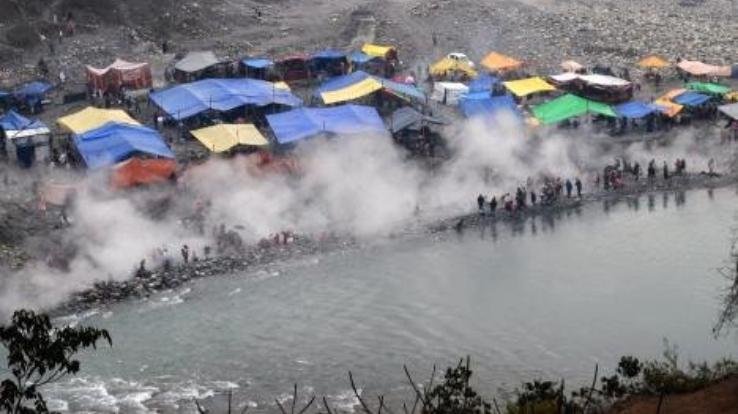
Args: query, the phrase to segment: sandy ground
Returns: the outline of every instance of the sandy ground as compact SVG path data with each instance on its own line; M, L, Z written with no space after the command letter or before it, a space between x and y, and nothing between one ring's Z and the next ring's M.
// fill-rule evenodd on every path
M732 377L699 391L686 394L666 396L663 400L660 413L665 414L731 414L738 413L738 377ZM659 397L633 397L611 410L612 414L648 414L657 413Z

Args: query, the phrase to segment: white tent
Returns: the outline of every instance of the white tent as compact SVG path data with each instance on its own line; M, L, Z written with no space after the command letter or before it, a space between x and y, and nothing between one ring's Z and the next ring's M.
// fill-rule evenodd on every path
M466 94L469 92L469 88L464 84L456 82L434 82L434 89L430 99L432 99L447 105L457 105L461 96Z
M212 51L200 51L196 52L190 52L182 59L175 64L175 69L182 72L191 73L198 72L220 63L220 62L216 56Z

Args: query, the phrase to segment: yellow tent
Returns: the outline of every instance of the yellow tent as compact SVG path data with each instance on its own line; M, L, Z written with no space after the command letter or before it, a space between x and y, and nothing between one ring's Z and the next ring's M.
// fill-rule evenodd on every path
M109 122L113 122L124 123L134 125L139 125L141 124L129 116L125 111L118 109L101 109L93 107L88 107L80 111L57 119L57 124L69 132L76 134L82 134L86 132L97 128Z
M556 88L539 77L530 77L532 78L503 82L504 86L514 94L519 97L523 97L535 93L555 90Z
M655 55L651 55L644 58L640 60L637 64L642 68L654 69L658 69L663 68L669 66L669 62L661 57Z
M660 106L666 110L661 111L668 116L673 117L677 115L683 108L683 106L675 103L667 99L663 98L660 98L656 100L655 99L654 104Z
M671 101L675 98L684 93L688 91L687 90L682 88L676 88L678 89L673 89L668 92L660 97L659 100L662 100Z
M217 153L229 150L237 145L262 146L267 146L269 143L253 124L220 124L191 131L192 135L211 151Z
M289 91L291 91L291 89L289 85L285 82L281 81L280 82L276 82L274 83L274 87L277 89Z
M486 68L491 71L496 72L500 72L514 70L519 68L522 66L522 62L508 56L495 52L491 52L482 60L481 64Z
M380 45L365 43L362 48L362 52L366 54L373 57L380 57L385 58L391 52L395 51L395 48L392 46Z
M370 94L383 88L382 84L377 80L373 78L368 78L338 90L320 93L325 104L329 104L353 100Z
M430 68L430 74L434 76L444 76L454 72L461 72L471 78L476 77L477 73L467 62L452 59L448 57L445 57L433 64Z

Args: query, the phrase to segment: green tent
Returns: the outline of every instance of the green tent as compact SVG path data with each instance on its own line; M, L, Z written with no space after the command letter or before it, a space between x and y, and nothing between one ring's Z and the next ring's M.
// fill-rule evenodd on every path
M691 82L687 84L687 89L694 91L707 93L715 95L722 95L727 93L731 91L729 87L722 85L714 83L695 82Z
M589 113L593 113L613 117L617 116L614 111L609 105L598 102L588 100L572 94L566 94L556 99L537 106L533 108L533 115L543 124L549 124L556 123L571 118L580 116Z

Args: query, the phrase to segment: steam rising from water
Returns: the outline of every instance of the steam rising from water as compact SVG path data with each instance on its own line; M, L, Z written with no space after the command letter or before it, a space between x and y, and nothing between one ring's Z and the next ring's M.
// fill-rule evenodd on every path
M210 229L222 223L231 228L238 226L240 235L248 242L254 242L273 233L286 230L313 235L328 231L363 237L376 237L398 231L415 220L428 220L466 212L473 208L477 194L498 195L512 191L529 177L538 177L542 174L583 179L586 191L590 182L588 175L622 155L643 164L651 158L672 162L678 157L686 157L691 168L722 150L713 143L696 144L691 132L680 132L668 146L652 149L642 143L609 149L585 127L576 132L544 131L535 135L527 134L512 116L502 115L493 126L483 121L466 121L448 134L452 158L432 173L406 158L406 153L385 136L357 136L310 140L295 150L302 172L300 178L252 173L239 159L228 160L214 159L190 170L177 191L157 189L137 194L100 194L100 179L87 179L72 216L75 223L65 237L79 246L79 251L66 274L34 264L20 273L5 275L0 283L0 316L20 307L37 307L55 305L73 291L89 286L96 280L121 280L129 277L141 259L148 258L156 248L167 247L170 258L178 258L181 245L186 243L199 253L208 242ZM181 226L181 213L190 210L196 198L212 202L206 218L205 237ZM172 195L172 212L162 219L154 219L141 208L142 199L166 196Z

